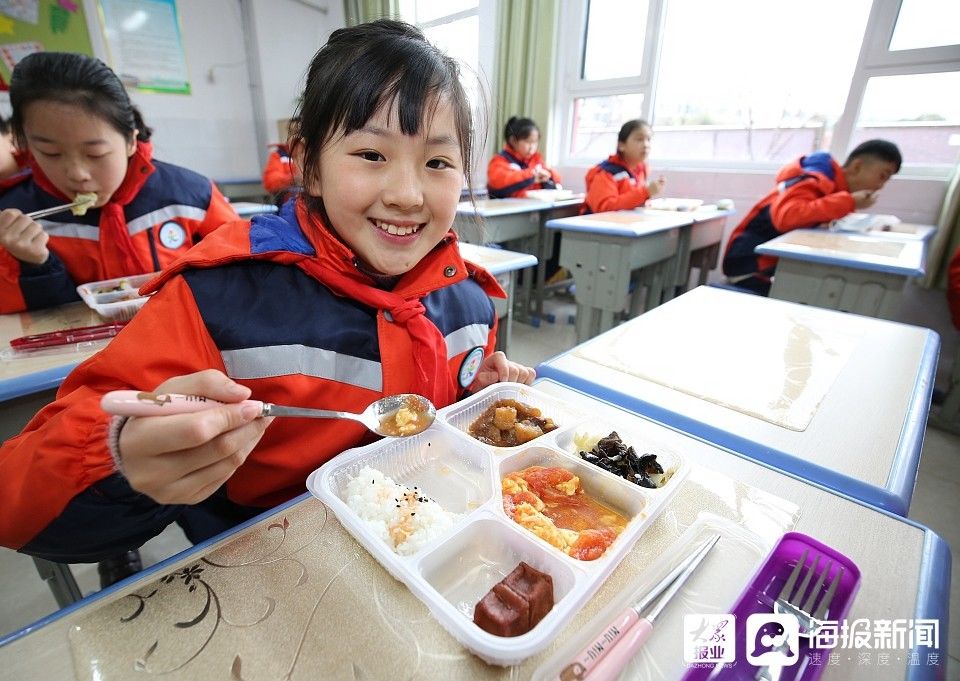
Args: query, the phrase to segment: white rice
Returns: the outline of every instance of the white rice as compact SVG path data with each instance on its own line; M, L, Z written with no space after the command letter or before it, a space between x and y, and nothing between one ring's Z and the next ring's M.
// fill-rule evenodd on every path
M386 542L400 555L412 555L432 540L444 534L459 518L460 514L446 511L436 502L428 498L416 486L412 489L402 484L398 484L378 470L366 466L346 485L347 505L364 521L372 532Z

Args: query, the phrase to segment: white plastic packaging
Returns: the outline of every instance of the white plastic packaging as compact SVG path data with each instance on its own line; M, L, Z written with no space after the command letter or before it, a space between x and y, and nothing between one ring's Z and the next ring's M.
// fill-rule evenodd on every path
M672 475L661 489L644 489L583 460L570 450L573 431L590 418L532 387L501 382L438 412L436 424L422 434L408 438L390 438L340 454L310 475L307 488L331 509L343 526L393 575L427 605L434 616L462 645L487 662L499 665L514 665L544 649L608 577L674 495L688 472L689 464L675 452L653 451ZM579 561L545 542L504 514L500 482L506 474L534 465L561 466L578 476L586 493L630 518L628 525L601 557L592 561ZM448 531L411 556L400 556L346 505L345 485L367 465L437 501L444 509L463 515ZM551 576L554 588L554 608L530 631L517 637L500 637L482 630L472 622L475 604L522 561ZM500 399L513 399L538 408L558 425L558 429L520 446L499 448L483 444L465 433L470 423L491 404ZM623 437L624 442L642 453L652 449Z
M91 282L77 286L77 291L82 300L92 309L106 319L117 321L132 319L135 314L146 302L149 296L140 296L137 289L155 277L156 273L114 278L107 280ZM122 290L115 291L110 290L126 284Z

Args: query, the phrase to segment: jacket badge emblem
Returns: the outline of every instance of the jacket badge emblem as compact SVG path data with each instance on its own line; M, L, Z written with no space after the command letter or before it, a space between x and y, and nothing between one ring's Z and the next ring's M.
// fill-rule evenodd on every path
M175 222L172 221L164 223L160 228L159 233L159 238L162 245L169 249L176 249L181 247L186 241L186 232L182 226Z
M472 384L478 373L484 357L484 348L478 345L467 353L462 363L458 373L458 379L461 387L466 388Z

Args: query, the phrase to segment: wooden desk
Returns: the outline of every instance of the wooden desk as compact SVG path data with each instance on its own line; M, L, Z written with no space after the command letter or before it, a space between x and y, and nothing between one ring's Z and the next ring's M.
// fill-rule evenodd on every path
M58 387L73 368L97 351L96 350L84 353L70 352L4 361L0 361L0 402ZM0 315L0 347L9 347L9 341L22 336L105 323L104 319L81 301L53 308Z
M613 327L617 315L627 309L628 293L632 276L638 289L632 297L629 307L631 315L660 304L667 282L672 289L676 279L676 256L679 249L681 228L692 224L693 220L689 215L663 211L653 214L634 211L618 211L548 220L545 227L563 233L559 263L571 272L576 286L575 297L577 305L576 326L578 342L582 342ZM647 285L645 300L638 293L641 285Z
M551 381L538 381L537 387L590 414L684 454L696 467L665 513L653 524L593 598L560 633L552 647L515 668L492 668L465 651L429 614L425 607L354 541L320 502L305 496L152 567L138 575L0 640L0 663L10 678L91 679L129 678L133 670L159 673L166 679L304 677L386 679L528 679L549 654L573 636L612 599L647 570L705 510L742 523L742 529L768 538L789 524L848 555L862 571L862 585L847 618L940 620L940 666L907 666L904 656L891 655L889 666L860 665L853 650L837 665L826 665L823 681L933 679L946 663L947 598L950 557L945 543L932 531L735 455ZM676 601L724 613L753 574L753 565L731 560L707 561L690 583L697 596ZM680 621L687 609L671 607L659 622L651 641L628 669L625 678L648 678L639 665L643 655L657 656L658 668L679 665ZM718 571L730 577L730 584L718 585ZM726 542L714 547L721 557Z
M818 483L862 501L904 516L908 511L917 472L940 344L938 335L927 329L814 308L708 287L699 287L644 315L540 365L537 372L727 448L742 455Z
M537 265L537 258L529 254L513 252L508 250L458 242L461 254L463 258L483 267L492 273L508 294L506 301L499 299L492 299L500 321L497 335L497 347L507 353L510 346L511 339L516 272L521 269Z
M759 254L779 257L779 261L770 294L774 298L892 320L897 312L902 291L908 278L924 275L927 246L925 239L891 238L887 232L883 237L844 232L833 232L821 229L809 230L804 229L791 231L754 249Z

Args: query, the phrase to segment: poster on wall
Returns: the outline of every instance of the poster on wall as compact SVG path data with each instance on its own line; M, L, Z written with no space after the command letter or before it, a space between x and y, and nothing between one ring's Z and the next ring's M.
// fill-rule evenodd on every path
M13 69L20 60L32 53L42 51L76 52L93 56L93 51L81 0L0 0L0 89L7 90Z
M140 90L182 94L190 94L190 84L176 4L176 0L99 0L100 16L111 66L126 85Z

